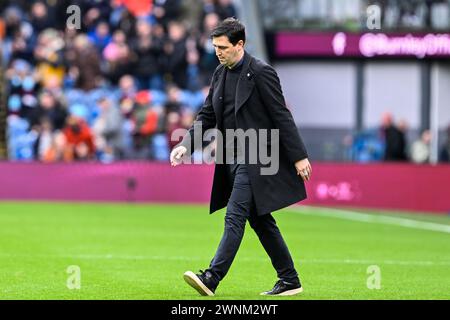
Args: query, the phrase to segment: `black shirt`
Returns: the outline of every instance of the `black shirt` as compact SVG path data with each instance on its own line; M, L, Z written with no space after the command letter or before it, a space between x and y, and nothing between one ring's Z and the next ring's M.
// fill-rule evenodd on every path
M236 130L235 107L235 100L238 81L242 70L243 58L237 63L237 65L231 69L227 68L225 70L225 76L223 106L223 129L225 134L224 138L226 139L226 129ZM227 150L233 148L235 152L233 153L236 155L238 150L237 149L236 143L232 143L235 141L225 141L225 146Z

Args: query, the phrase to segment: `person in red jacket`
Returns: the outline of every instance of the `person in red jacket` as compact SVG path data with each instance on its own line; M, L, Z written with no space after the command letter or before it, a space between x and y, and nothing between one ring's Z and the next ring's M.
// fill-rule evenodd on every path
M158 128L158 120L159 118L157 113L151 106L151 95L147 89L139 92L135 95L133 110L131 114L131 118L134 128L132 133L133 141L133 153L132 158L137 159L153 159L154 155L151 147L152 143L152 139Z
M67 141L68 152L70 152L74 160L87 160L95 158L95 149L93 135L90 129L85 121L77 116L72 115L68 117L66 125L63 131Z

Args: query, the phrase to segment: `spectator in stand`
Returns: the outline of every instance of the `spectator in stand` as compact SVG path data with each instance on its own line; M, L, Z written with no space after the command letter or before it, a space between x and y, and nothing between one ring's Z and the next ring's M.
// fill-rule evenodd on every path
M119 101L119 108L123 121L122 131L123 135L123 146L125 157L132 160L134 153L134 141L133 137L134 131L134 122L132 118L133 111L134 105L134 101L137 91L134 79L129 75L125 75L120 79L119 84L119 89L118 94L117 101Z
M133 127L132 133L133 141L132 158L137 159L153 159L152 149L151 147L153 134L156 133L158 125L158 115L156 111L151 108L151 97L149 91L139 91L135 97L135 102L131 116Z
M74 115L70 115L67 119L67 122L63 132L67 141L68 157L76 161L91 160L95 159L95 151L94 140L92 132L84 120Z
M166 116L166 126L165 131L167 135L167 139L169 148L170 150L180 143L183 137L183 134L178 134L178 139L175 139L175 135L173 134L177 131L175 130L183 129L182 123L181 116L180 112L176 111L169 111Z
M67 16L67 9L70 5L77 4L81 0L59 0L55 1L43 0L39 0L44 3L46 8L46 16L51 25L53 26L51 27L63 32L67 25L66 22L68 21L65 19L60 19Z
M182 108L184 109L178 108L168 108L166 117L167 121L166 122L166 126L165 130L167 134L167 138L168 144L170 150L182 141L182 136L179 136L178 139L175 139L176 135L174 135L175 130L182 129L189 129L193 122L195 117L195 115L193 111L187 108Z
M151 0L116 0L115 3L124 5L129 12L135 17L146 16L150 15L153 5L153 1Z
M109 98L103 97L98 102L100 109L100 113L93 125L93 131L95 135L95 146L100 160L109 161L121 159L123 155L123 142L122 135L123 119L119 109Z
M126 15L130 14L123 2L119 0L110 0L111 13L110 13L108 22L111 27L112 30L121 29L120 25Z
M39 85L35 82L34 70L30 64L26 61L21 59L17 59L12 62L11 66L6 73L6 77L9 90L9 95L7 103L8 105L8 114L16 114L23 118L27 118L32 111L36 108L38 101L36 98L36 94L39 89Z
M164 27L160 24L153 24L152 27L152 35L154 43L156 44L162 49L165 41L166 41L166 35ZM163 53L161 50L160 54L164 54Z
M94 30L100 21L108 21L109 17L112 10L108 0L78 0L80 8L83 13L83 31L88 32Z
M183 107L180 101L180 89L174 84L169 84L167 87L167 100L164 106L165 111L163 117L164 126L163 130L167 133L167 139L170 150L181 140L172 140L172 135L174 131L178 129L183 128L182 123L182 118L181 114L183 109Z
M154 0L153 14L157 21L157 22L167 28L168 23L178 19L181 13L181 8L182 0Z
M199 0L182 0L182 6L181 10L182 12L179 20L185 21L189 24L188 27L189 30L194 33L198 32L199 29L202 22L203 12L203 1Z
M52 22L49 18L48 11L47 7L44 2L38 1L34 3L33 4L31 10L31 17L30 21L33 27L34 31L34 32L39 33L48 28L49 28L53 27Z
M52 123L50 119L43 117L39 125L34 128L38 133L38 137L35 143L34 150L35 160L43 160L45 155L52 146L53 140L53 128Z
M187 71L187 84L186 89L192 92L195 92L201 89L202 85L200 74L199 61L199 55L194 43L194 47L192 49L188 49L186 59L188 64Z
M54 29L47 29L41 33L40 33L34 53L35 60L37 61L36 69L38 78L41 84L45 87L49 86L49 82L56 81L58 86L62 85L65 74L64 57L63 51L65 44L61 33Z
M404 146L405 160L408 161L410 160L409 154L409 150L410 146L407 139L408 135L409 127L409 123L404 119L398 120L397 127L403 137L404 142Z
M202 7L203 14L202 21L204 17L204 16L210 13L215 13L216 11L215 4L215 0L202 0L203 4L203 9Z
M63 132L55 131L52 136L51 145L47 149L43 150L43 152L40 156L40 160L47 163L65 161L63 162L68 162L73 161L73 155L67 141L66 137Z
M203 18L207 15L211 13L214 13L218 15L220 20L224 20L226 18L231 17L235 17L237 16L237 12L235 7L232 1L230 0L203 0Z
M130 98L133 99L137 92L137 87L134 79L131 75L127 74L123 76L122 76L119 81L119 95L120 95L119 99L122 100L126 98Z
M100 64L100 57L96 49L85 34L80 34L75 37L72 51L67 53L68 64L72 66L72 71L74 75L76 87L85 91L89 91L97 87L101 76Z
M125 75L130 71L132 65L131 58L131 52L127 42L126 34L121 30L116 30L113 35L112 41L106 46L103 52L103 57L106 61L104 72L106 78L110 80L113 85L117 85L120 78Z
M131 45L135 57L134 72L138 82L140 90L149 89L154 89L163 90L163 82L161 74L161 68L159 60L162 48L162 42L153 36L152 30L152 26L149 20L150 19L142 18L137 21L136 28L136 37L132 40Z
M8 6L4 12L5 25L6 29L6 35L9 36L14 36L18 34L16 33L20 33L21 27L23 24L25 19L24 18L24 14L23 10L19 7L15 6Z
M206 14L203 20L202 28L202 32L198 42L199 51L201 56L199 64L201 73L202 79L203 84L208 84L211 78L214 71L219 63L216 56L215 51L210 35L212 31L218 24L220 20L219 16L214 12Z
M384 138L385 144L385 148L384 161L407 161L406 152L406 141L404 133L397 128L394 124L392 114L387 111L382 117L381 133Z
M112 5L111 6L112 11L109 18L109 22L112 30L116 31L117 30L122 30L128 37L132 37L134 35L135 31L136 16L130 10L127 4L129 0L111 0ZM136 1L143 1L141 0L133 0Z
M221 20L223 20L229 17L236 17L237 13L236 9L232 1L233 0L216 0L215 3L215 11L219 16Z
M9 143L13 144L10 155L12 159L38 159L48 161L95 158L88 136L93 128L97 140L100 135L106 141L102 134L106 121L113 109L117 111L121 120L120 129L124 150L135 150L126 153L126 157L164 160L168 158L167 134L170 127L184 125L204 102L212 73L218 63L210 39L210 32L218 24L219 16L231 14L229 1L169 0L62 0L55 1L36 0L0 1L0 36L3 60L6 66L8 121L9 128L15 132ZM81 29L71 29L66 27L66 10L69 5L78 5L81 9ZM109 141L101 145L96 139L98 154L108 158L121 159L120 152L115 146L109 149ZM65 125L69 115L78 117L80 134L73 133L72 126ZM148 93L149 103L140 104L145 98L143 92ZM149 152L145 155L150 147L159 154L155 157ZM40 147L32 151L35 139ZM109 103L114 107L102 107ZM107 97L108 103L101 97Z
M0 40L3 44L6 34L6 27L3 17L0 17Z
M24 12L18 7L10 7L5 10L4 18L5 16L6 39L5 44L2 44L3 54L5 58L5 62L16 59L22 59L32 63L33 61L33 48L34 44L33 37L33 28L29 22L27 22L24 16Z
M181 114L181 124L183 128L189 129L195 119L195 113L191 110L187 109L183 109L182 113Z
M431 132L428 130L424 130L421 135L420 139L417 140L412 144L411 149L411 160L415 163L421 164L428 163L430 160L430 152Z
M128 159L132 159L134 152L133 142L134 122L132 118L133 109L134 105L134 101L137 91L137 87L135 81L131 75L124 75L119 81L119 90L117 90L115 99L119 102L119 109L123 122L122 129L123 145L124 157Z
M187 66L188 66L186 58L187 54L186 41L186 29L181 23L175 22L170 22L168 29L168 38L164 45L164 53L163 58L165 70L165 79L169 82L174 82L178 86L183 89L187 87Z
M446 139L441 149L440 154L440 161L449 163L450 161L450 124L447 129Z
M35 126L40 124L43 118L47 118L50 123L52 128L56 130L61 130L65 125L67 116L67 112L60 102L48 91L43 91L39 96L39 103L38 107L34 108L30 114L28 119L31 126Z
M88 36L90 40L94 45L97 49L97 50L100 54L109 43L110 43L111 39L110 28L108 23L104 21L100 21L97 25L94 30L88 33Z
M180 99L181 90L174 84L169 84L167 87L167 101L164 107L167 112L171 112L173 111L177 112L181 112L183 107L184 107L181 102Z

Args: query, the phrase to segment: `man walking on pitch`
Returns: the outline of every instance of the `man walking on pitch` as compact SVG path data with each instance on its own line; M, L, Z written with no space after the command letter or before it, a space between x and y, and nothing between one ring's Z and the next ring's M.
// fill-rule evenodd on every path
M271 212L298 202L306 198L304 182L309 180L312 172L307 153L290 112L286 107L278 76L271 66L253 57L244 50L245 38L245 28L237 19L229 18L219 24L212 32L212 39L220 64L214 72L209 93L193 125L180 144L173 149L170 156L171 165L175 166L182 163L182 157L193 152L194 140L203 132L216 127L219 134L227 132L226 140L216 139L216 163L210 206L210 213L226 206L225 227L221 241L208 269L197 274L187 271L184 275L185 281L202 295L213 295L219 283L226 275L240 246L247 219L270 258L279 279L271 290L261 293L267 295L292 295L302 292L303 289L288 248L282 237ZM258 143L248 143L237 134L229 139L228 132L251 132L270 132L269 136L258 135ZM276 156L277 166L276 172L269 174L262 173L268 167L261 154L263 148L267 149L271 157ZM258 154L256 163L249 160L248 155L255 154L255 149ZM225 163L217 160L225 155Z

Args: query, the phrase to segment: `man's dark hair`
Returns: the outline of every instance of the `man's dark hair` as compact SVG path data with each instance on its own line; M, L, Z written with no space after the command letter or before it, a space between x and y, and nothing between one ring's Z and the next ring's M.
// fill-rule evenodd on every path
M245 27L238 19L234 18L226 18L212 31L211 38L223 36L227 36L230 42L235 46L241 39L245 43L246 39L245 32Z

